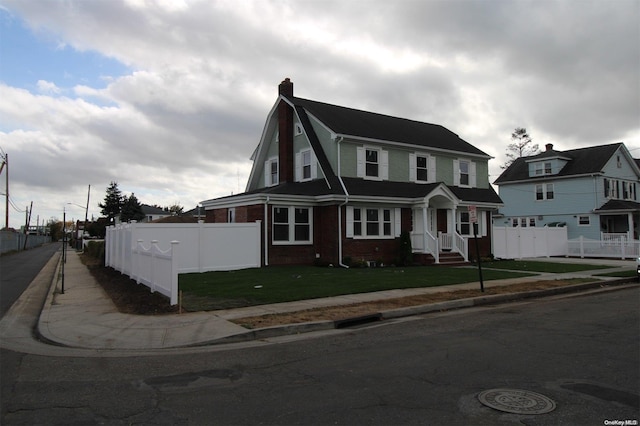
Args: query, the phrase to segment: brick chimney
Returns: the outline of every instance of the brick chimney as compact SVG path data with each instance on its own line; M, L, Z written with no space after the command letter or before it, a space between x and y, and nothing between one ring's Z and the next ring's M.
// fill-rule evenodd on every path
M293 182L294 178L294 173L293 132L293 127L294 119L293 108L285 101L281 100L278 106L279 146L279 183ZM287 97L293 97L293 84L288 77L278 85L279 95Z
M553 144L549 143L548 143L545 145L546 151L552 151L553 149Z

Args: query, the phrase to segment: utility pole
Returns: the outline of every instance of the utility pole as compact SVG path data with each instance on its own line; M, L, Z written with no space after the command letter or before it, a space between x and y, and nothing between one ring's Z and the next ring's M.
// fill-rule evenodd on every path
M6 165L6 182L5 205L5 228L9 228L9 173L8 158L8 154L5 153L2 157L2 163L0 166L0 174Z
M88 210L90 198L90 189L91 185L88 185L88 189L87 202L85 212L85 218L83 230L82 242L83 246L82 248L84 251L84 236L87 231L88 214Z
M27 223L25 229L25 240L23 250L26 250L27 246L27 242L29 234L29 230L31 215L32 211L33 201L31 201L30 206L28 209L27 214L28 212Z

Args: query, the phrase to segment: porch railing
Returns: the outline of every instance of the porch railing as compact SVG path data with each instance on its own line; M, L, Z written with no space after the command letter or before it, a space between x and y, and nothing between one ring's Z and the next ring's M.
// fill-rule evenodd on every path
M629 232L615 233L609 233L601 232L601 240L603 244L608 245L606 244L613 245L619 245L620 243L624 243L630 240Z
M439 235L440 249L459 253L463 257L465 261L468 261L468 243L466 239L456 232L452 233L440 233Z
M413 252L418 253L424 253L431 254L434 258L436 263L439 263L439 246L438 239L436 238L428 232L410 232L411 239Z

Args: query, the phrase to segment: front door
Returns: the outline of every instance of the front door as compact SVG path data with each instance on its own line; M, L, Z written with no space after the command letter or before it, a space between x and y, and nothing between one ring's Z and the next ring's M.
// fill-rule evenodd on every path
M448 211L445 209L437 209L437 232L438 234L443 233L447 233L448 231Z

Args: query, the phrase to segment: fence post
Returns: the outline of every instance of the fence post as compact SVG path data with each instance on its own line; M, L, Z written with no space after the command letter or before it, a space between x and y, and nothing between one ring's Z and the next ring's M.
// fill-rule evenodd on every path
M204 221L200 220L198 220L198 272L201 273L203 272L203 266L204 262L203 259L204 255L203 244Z
M154 271L156 267L156 258L157 246L158 240L152 240L150 249L151 253L151 264L150 279L150 283L151 287L150 288L152 293L156 291L156 287L155 276Z
M170 304L173 305L177 304L178 294L178 265L177 254L179 241L171 241L171 287L170 294L171 292L170 300Z
M622 260L625 260L625 240L624 238L620 238L621 250L621 254Z
M261 264L260 260L261 256L261 228L262 230L261 224L262 220L256 220L255 224L256 245L255 243L256 253L256 263L259 267Z
M580 257L583 258L584 258L584 238L582 235L579 237L580 249Z

